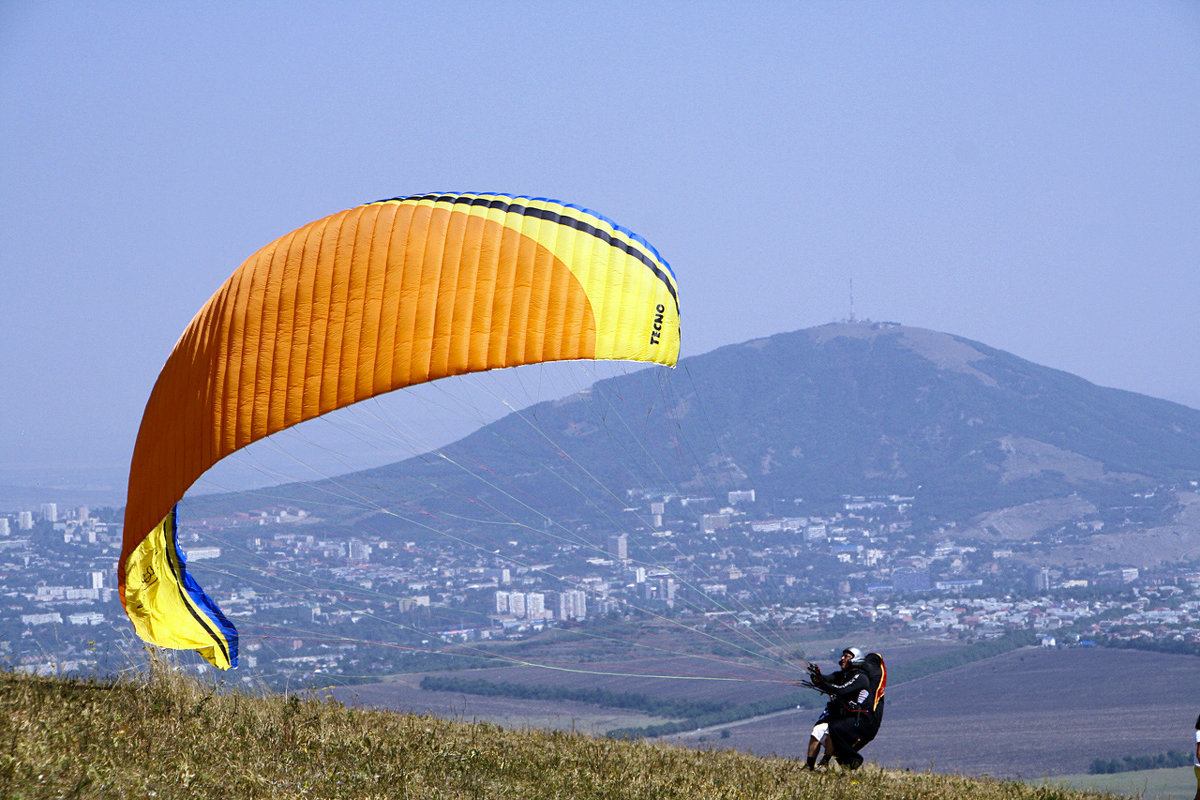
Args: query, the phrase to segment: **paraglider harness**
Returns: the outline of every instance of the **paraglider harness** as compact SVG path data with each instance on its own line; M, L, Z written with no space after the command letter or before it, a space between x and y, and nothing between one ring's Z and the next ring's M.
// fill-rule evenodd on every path
M886 689L887 675L885 664L880 654L872 652L865 655L862 670L866 675L869 683L869 694L867 700L862 704L852 701L846 704L846 710L852 714L859 714L870 713L876 715L877 719L882 716L883 704Z

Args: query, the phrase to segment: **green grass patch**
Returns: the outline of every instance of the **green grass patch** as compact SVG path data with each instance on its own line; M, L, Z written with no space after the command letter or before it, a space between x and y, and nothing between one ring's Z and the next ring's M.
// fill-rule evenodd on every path
M1193 800L1197 786L1192 766L1164 769L1145 770L1108 774L1088 774L1055 776L1031 781L1033 785L1048 787L1064 787L1078 791L1093 791L1106 792L1148 800Z

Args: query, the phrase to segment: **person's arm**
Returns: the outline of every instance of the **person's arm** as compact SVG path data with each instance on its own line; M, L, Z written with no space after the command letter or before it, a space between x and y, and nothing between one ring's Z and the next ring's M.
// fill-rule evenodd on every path
M856 672L847 676L840 676L834 680L826 680L823 688L829 693L841 699L857 701L864 692L869 694L869 681L862 672Z

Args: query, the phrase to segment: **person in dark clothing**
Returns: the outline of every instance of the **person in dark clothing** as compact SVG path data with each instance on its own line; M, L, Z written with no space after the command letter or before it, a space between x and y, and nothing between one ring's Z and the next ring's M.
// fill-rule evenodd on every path
M822 675L818 666L810 665L810 676L813 687L829 695L831 699L827 706L828 722L826 752L831 747L838 764L853 770L862 764L863 758L858 751L876 736L882 716L886 673L882 657L875 653L863 656L857 648L847 648L843 653L844 668L830 677ZM810 754L814 750L810 740Z
M811 771L816 767L818 754L823 746L825 753L820 762L821 767L827 765L833 754L832 746L828 734L829 721L838 715L837 698L831 698L822 713L817 719L811 732L807 751L806 768ZM843 680L846 676L846 671L858 651L856 648L847 648L841 655L839 662L839 670L828 676L828 680L837 681ZM810 675L812 670L810 666Z
M1195 800L1200 800L1200 716L1198 716L1196 721L1194 761L1194 773L1197 780L1197 788Z

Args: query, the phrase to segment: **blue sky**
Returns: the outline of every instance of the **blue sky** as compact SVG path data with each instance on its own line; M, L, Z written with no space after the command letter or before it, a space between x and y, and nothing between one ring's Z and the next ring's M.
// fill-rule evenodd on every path
M317 217L370 200L428 191L502 191L552 197L596 209L649 239L674 266L681 288L685 354L848 317L853 279L855 314L959 334L1099 383L1200 406L1200 4L1192 2L774 3L2 3L0 7L0 257L6 299L0 318L0 484L46 469L98 470L123 480L141 412L159 369L190 317L238 264L263 244Z

